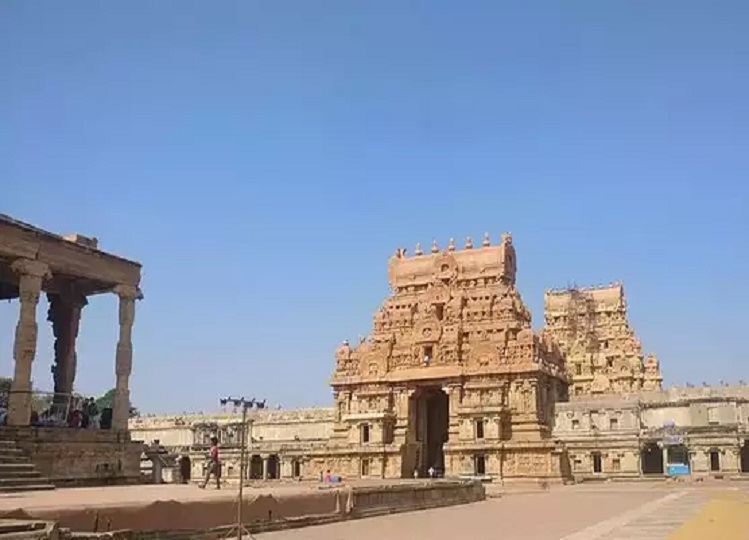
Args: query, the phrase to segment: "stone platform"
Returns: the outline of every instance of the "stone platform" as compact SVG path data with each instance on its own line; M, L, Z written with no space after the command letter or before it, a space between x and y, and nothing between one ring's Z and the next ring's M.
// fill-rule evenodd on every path
M62 527L81 532L100 532L126 529L138 533L189 531L197 534L235 523L237 511L237 489L202 489L189 485L149 485L144 486L116 486L101 488L60 489L47 492L31 492L0 496L0 518L56 521ZM254 531L266 531L346 520L354 518L474 502L485 499L484 487L479 484L467 482L436 481L384 482L363 482L337 487L312 483L267 484L244 489L243 522Z
M132 441L128 431L81 429L58 427L21 427L1 426L0 431L0 449L4 445L19 449L45 481L36 483L50 483L60 487L73 487L134 484L140 482L140 460L143 444L137 441ZM0 451L0 467L15 462L7 460L15 456Z

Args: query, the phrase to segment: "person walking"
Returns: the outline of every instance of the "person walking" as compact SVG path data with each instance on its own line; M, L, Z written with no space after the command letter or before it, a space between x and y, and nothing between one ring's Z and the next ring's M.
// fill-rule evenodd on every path
M208 462L208 466L205 478L199 488L204 489L207 485L212 475L215 476L216 482L216 489L221 489L220 476L221 478L221 464L218 445L218 437L211 437L211 447L209 451Z

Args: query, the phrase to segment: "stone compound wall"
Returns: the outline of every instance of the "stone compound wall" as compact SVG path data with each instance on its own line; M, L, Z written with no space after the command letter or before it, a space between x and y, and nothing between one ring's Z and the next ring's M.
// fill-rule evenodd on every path
M631 394L572 396L569 402L556 403L553 436L568 453L568 465L577 477L593 471L592 452L600 452L605 477L631 477L640 475L639 458L641 433L660 428L669 420L682 427L710 429L712 421L724 426L734 426L728 435L716 428L712 435L705 433L700 440L694 439L693 467L695 471L708 471L710 448L719 448L721 452L721 467L738 471L739 456L735 447L749 436L749 385L710 387L674 387L655 392L643 392ZM320 472L329 470L346 478L361 477L362 459L368 459L370 474L379 477L383 468L387 477L401 476L401 449L395 444L374 444L366 454L355 443L334 453L325 445L333 427L334 409L328 408L287 411L260 411L252 415L253 453L277 452L282 460L281 477L292 477L291 459L303 460L302 474L305 478L316 477ZM133 435L149 442L157 437L167 447L192 446L195 442L195 425L214 422L227 426L236 421L239 415L191 415L167 417L147 417L131 420ZM535 456L529 447L516 458L500 451L486 452L486 474L507 479L523 476L522 469L528 467L553 473L562 465L563 455ZM472 470L471 454L447 453L453 470L470 474ZM235 448L223 448L226 466L238 471L238 453Z
M333 408L311 408L285 411L275 411L265 410L249 412L248 441L261 448L263 444L280 443L288 443L326 440L332 435L333 421ZM241 413L193 414L137 417L130 420L129 427L133 439L150 443L156 438L166 447L186 447L205 443L201 434L210 434L213 426L213 433L225 426L236 425L241 422Z
M270 456L276 456L280 478L291 478L300 475L307 478L318 475L321 469L310 465L310 456L317 450L324 447L332 434L333 424L333 409L327 408L285 410L254 410L248 413L247 438L247 459L249 463L253 455L267 461ZM216 414L189 414L174 416L132 418L129 426L133 437L149 444L155 440L173 453L190 457L192 482L201 479L210 437L214 435L219 437L222 455L222 479L231 483L237 480L240 468L241 413L220 413ZM251 477L258 478L257 471Z
M745 385L707 387L674 387L660 391L621 395L573 396L570 402L557 404L554 437L562 442L568 451L573 472L576 477L616 478L641 476L641 452L645 444L660 444L666 432L681 435L689 453L690 470L695 475L722 475L735 476L747 472L746 463L742 466L742 453L749 452L745 442L749 439L749 387ZM600 455L602 472L595 474L593 465L595 454ZM710 452L718 454L718 470L711 470ZM656 451L664 452L660 445Z

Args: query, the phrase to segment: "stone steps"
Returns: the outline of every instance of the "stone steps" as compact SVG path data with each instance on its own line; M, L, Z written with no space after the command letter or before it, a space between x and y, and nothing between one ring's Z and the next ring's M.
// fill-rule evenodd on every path
M31 471L36 471L34 465L25 461L8 462L0 463L0 477L4 476L8 473Z
M15 442L6 438L0 438L0 493L4 493L24 491L47 490L54 489L54 485L37 471L31 460Z
M16 540L26 540L53 539L72 538L69 532L65 536L56 522L49 522L29 520L20 520L4 519L0 521L0 538L6 538Z

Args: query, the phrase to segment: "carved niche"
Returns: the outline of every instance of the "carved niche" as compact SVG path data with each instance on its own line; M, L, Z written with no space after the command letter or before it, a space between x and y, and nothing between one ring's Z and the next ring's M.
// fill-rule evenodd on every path
M650 354L646 358L644 362L644 369L646 374L651 375L659 375L660 370L659 367L659 363L657 359L654 355Z
M485 337L484 339L472 341L470 344L470 351L468 357L468 369L471 371L481 371L490 368L498 363L498 350L495 344Z
M447 304L451 296L450 288L442 282L435 282L430 286L425 295L425 302L432 305L443 305Z
M454 283L458 275L458 265L455 257L447 253L443 253L434 260L434 280L444 283Z
M391 335L380 339L367 339L361 342L355 352L359 359L362 375L369 377L378 377L384 375L389 369L389 359L392 353L395 338Z
M454 322L459 322L462 318L465 301L462 294L455 292L451 297L446 306L446 320Z
M599 372L594 378L591 384L590 390L594 393L606 393L611 388L611 384L609 378Z
M350 346L348 341L344 341L336 352L336 372L342 375L353 375L357 373L359 368L358 361L353 349Z
M423 344L424 343L434 343L440 340L442 333L442 325L432 311L427 316L423 318L414 326L413 335L415 343Z
M384 305L383 307L382 305L375 315L374 320L374 325L375 331L387 331L392 327L392 323L390 315Z

